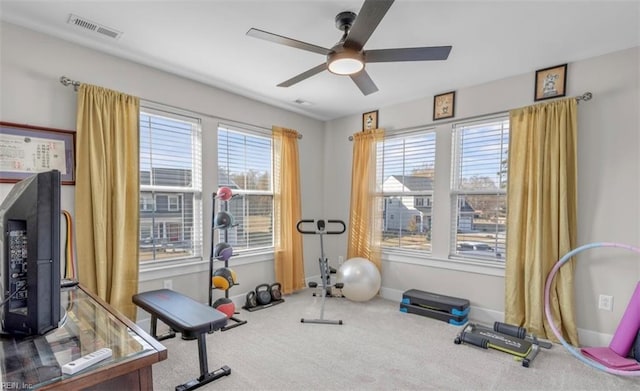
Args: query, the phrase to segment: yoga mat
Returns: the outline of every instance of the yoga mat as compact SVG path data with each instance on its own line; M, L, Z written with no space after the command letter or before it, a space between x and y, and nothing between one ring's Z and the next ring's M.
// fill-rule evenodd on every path
M609 346L610 349L622 357L626 357L628 356L640 328L640 283L639 281L620 322Z
M610 368L619 370L630 371L636 371L640 370L640 363L633 359L622 357L608 347L589 347L587 348L582 348L581 351L585 356Z

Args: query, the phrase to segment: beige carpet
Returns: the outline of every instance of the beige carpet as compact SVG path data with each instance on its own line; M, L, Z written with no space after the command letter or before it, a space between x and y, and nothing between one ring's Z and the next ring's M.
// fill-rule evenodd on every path
M325 319L343 319L344 325L302 324L300 318L318 318L320 314L320 299L307 291L287 296L282 304L251 313L241 308L238 317L247 320L247 324L225 331L207 335L208 363L210 372L226 364L232 373L199 389L206 390L627 390L640 389L640 377L619 377L595 370L571 356L560 344L549 350L544 348L528 369L523 367L509 355L493 350L485 350L467 345L453 344L460 327L417 315L401 313L397 302L376 298L368 302L360 303L338 298L328 298L325 307ZM168 348L168 359L153 366L155 390L174 390L175 386L199 376L197 341L184 341L178 337L161 342ZM159 331L167 330L163 324Z

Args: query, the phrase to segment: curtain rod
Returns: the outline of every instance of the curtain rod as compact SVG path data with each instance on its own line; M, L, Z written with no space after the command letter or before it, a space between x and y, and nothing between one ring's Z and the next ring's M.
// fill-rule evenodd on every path
M437 125L463 121L473 120L474 119L494 116L499 115L505 114L509 111L502 111L488 114L484 114L480 115L463 118L440 122L437 123ZM593 98L593 94L590 92L586 92L581 95L575 97L578 104L581 101L588 101ZM436 123L432 123L425 125L421 125L407 129L399 129L392 133L418 129L419 128L427 127L431 127L436 125ZM353 141L353 136L349 136L348 139L349 141Z
M267 131L271 131L271 129L264 127L244 122L212 115L210 114L199 112L174 106L168 105L164 103L151 100L147 99L142 99L148 102L156 104L171 107L183 111L194 113L203 116L211 118L222 121L227 121L239 124L250 126L255 128L259 128ZM78 88L81 84L81 82L71 79L65 76L61 76L59 80L62 85L67 86L72 86L77 93ZM303 138L302 134L298 134L298 140Z

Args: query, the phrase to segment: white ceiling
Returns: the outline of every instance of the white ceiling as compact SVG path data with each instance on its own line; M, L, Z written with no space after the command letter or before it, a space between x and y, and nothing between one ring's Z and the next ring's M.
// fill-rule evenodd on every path
M364 49L452 45L453 49L447 61L382 63L368 64L366 69L379 88L378 92L365 97L348 77L334 75L326 71L288 88L276 87L279 83L324 62L324 56L247 36L246 31L253 27L327 48L331 48L343 34L335 26L334 17L341 11L358 12L363 1L344 0L250 1L243 0L177 1L144 0L140 1L21 1L0 0L0 19L114 55L154 67L319 119L328 120L487 82L640 45L640 1L586 1L437 1L397 0L366 44ZM67 24L70 13L122 32L121 38L114 40ZM293 103L299 99L312 103L308 105Z

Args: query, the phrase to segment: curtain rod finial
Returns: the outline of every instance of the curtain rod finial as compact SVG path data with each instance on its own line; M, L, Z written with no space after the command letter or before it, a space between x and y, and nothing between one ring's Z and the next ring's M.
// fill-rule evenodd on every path
M77 81L71 79L65 76L61 76L59 80L62 85L67 86L72 85L73 87L76 92L81 83Z
M576 97L576 101L579 103L581 101L588 101L592 99L593 98L593 94L590 92L585 92L585 93L581 95Z

